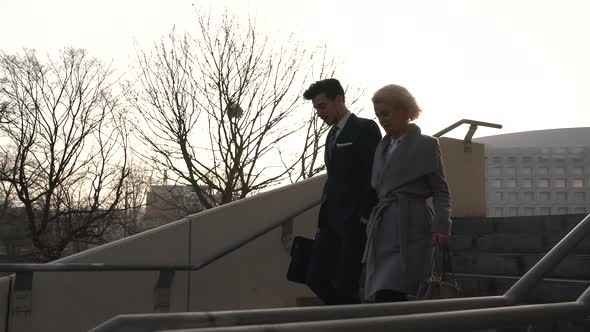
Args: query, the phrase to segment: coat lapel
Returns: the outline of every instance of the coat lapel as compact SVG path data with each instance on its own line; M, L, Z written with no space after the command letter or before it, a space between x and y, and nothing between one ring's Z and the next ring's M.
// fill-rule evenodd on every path
M386 152L388 146L390 142L390 136L386 135L377 149L379 156L376 153L375 160L377 160L374 166L372 183L375 188L382 188L384 192L379 194L384 194L401 186L436 169L436 156L429 156L428 149L424 150L421 132L419 127L412 123L409 129L398 146L392 154L388 156Z

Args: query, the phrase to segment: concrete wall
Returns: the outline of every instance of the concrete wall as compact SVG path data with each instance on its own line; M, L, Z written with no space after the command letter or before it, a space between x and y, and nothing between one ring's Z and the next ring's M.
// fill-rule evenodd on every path
M125 312L141 313L154 312L154 290L159 272L60 272L58 273L35 273L33 285L32 331L84 331L118 314ZM156 231L149 231L130 238L119 241L59 260L58 262L69 263L145 264L188 264L189 223L184 220L160 228ZM186 291L188 279L186 272L178 272L175 277L171 292L171 311L185 311L187 307L187 296Z
M198 264L213 254L220 252L230 244L253 234L269 224L304 208L320 198L324 177L317 177L187 217L182 220L56 261L60 263L151 264ZM158 272L63 272L39 273L34 276L32 298L32 313L27 315L11 315L10 331L85 331L119 314L154 312L154 289L158 276ZM289 251L282 241L282 230L280 227L201 271L188 273L180 272L176 274L171 291L171 311L206 310L221 308L249 307L293 306L297 297L311 296L307 288L286 281L285 276L289 260ZM295 232L313 235L318 212L316 208L295 219ZM5 310L8 288L8 278L1 278L0 283L0 310Z
M485 169L484 144L472 143L470 151L465 151L465 146L462 140L443 137L439 139L441 145L443 160L451 194L452 200L452 217L482 217L486 216Z

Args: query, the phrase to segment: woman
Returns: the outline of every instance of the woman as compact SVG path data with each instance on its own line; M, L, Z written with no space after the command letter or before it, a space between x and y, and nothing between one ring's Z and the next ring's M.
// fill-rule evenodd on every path
M387 85L376 92L372 99L376 116L386 133L375 152L371 183L379 198L379 202L373 209L367 225L367 243L363 259L365 266L365 279L364 298L366 302L387 302L407 300L407 294L415 294L421 281L428 275L432 245L447 245L451 228L450 213L450 196L444 174L439 144L436 138L422 135L419 126L409 122L416 119L421 112L413 96L403 87L396 85ZM433 207L426 200L432 196Z

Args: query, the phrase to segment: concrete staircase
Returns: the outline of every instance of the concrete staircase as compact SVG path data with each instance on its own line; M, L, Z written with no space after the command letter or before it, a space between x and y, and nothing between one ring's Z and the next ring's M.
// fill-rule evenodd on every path
M459 218L454 220L451 247L453 255L453 268L465 296L501 295L508 289L586 215L487 218ZM544 303L576 300L590 284L590 239L585 239L577 247L574 253L568 257L536 287L527 300L527 303ZM550 326L539 326L533 331L590 331L590 323L585 322L559 322ZM500 331L526 331L522 327Z

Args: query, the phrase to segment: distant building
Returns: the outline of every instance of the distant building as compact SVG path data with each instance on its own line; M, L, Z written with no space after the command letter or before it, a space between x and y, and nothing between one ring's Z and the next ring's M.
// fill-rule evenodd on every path
M0 211L0 262L10 262L29 259L33 251L33 245L28 234L28 226L24 209L20 208L8 208L8 209Z
M492 217L571 214L590 213L590 128L568 128L514 133L477 138L473 141L485 144L486 164L486 189L487 215Z
M205 209L199 200L192 186L186 185L153 185L147 193L146 204L146 209L143 222L143 228L148 229L156 227L178 220L187 215L199 212Z

